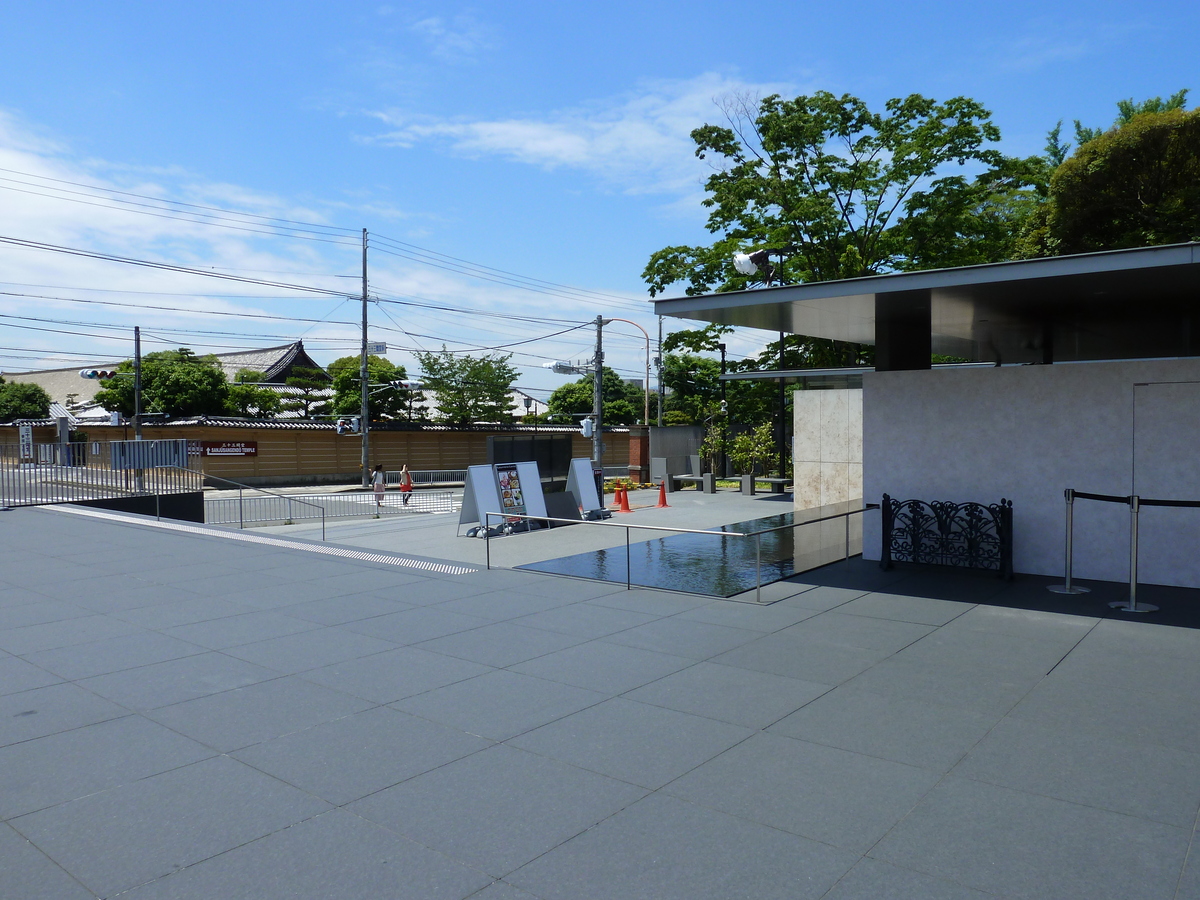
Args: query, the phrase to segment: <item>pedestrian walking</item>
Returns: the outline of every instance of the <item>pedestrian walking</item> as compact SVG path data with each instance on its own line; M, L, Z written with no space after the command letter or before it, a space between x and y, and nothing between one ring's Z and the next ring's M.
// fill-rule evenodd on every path
M399 489L401 493L403 506L408 506L410 500L412 495L413 485L413 480L408 468L407 464L403 464L400 476Z
M371 482L377 506L381 510L385 487L385 477L382 464L375 466L372 476Z

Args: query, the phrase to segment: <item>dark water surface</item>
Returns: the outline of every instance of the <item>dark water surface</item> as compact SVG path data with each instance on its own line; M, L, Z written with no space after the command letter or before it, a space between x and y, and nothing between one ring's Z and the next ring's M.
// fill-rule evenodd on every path
M630 581L634 585L726 597L753 589L756 583L756 546L761 539L761 578L764 585L787 578L797 573L795 566L797 526L754 537L723 537L705 534L679 534L631 544L629 551ZM524 565L518 568L620 583L626 583L626 548L621 546ZM794 512L724 525L714 531L746 533L795 523ZM838 551L842 548L844 541L838 541Z

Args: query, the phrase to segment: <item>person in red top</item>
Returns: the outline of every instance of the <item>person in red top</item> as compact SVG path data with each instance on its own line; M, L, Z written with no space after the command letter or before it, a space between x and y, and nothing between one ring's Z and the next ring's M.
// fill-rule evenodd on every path
M401 493L403 505L408 506L413 488L413 483L411 474L406 463L404 464L400 474L399 489Z

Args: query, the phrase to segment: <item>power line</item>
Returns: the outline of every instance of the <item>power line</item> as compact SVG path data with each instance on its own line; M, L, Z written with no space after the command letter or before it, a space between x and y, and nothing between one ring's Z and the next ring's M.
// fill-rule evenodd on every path
M171 264L120 256L113 254L67 247L0 235L0 243L31 249L59 253L168 271L291 290L295 290L333 296L347 296L345 292L311 286L251 278L224 273L203 270Z

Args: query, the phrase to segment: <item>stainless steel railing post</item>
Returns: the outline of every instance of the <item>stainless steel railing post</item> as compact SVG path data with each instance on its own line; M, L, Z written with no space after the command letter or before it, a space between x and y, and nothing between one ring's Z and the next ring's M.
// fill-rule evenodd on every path
M1151 604L1139 604L1137 598L1138 564L1138 534L1140 503L1140 497L1132 494L1129 498L1130 512L1130 570L1129 596L1127 601L1115 601L1108 604L1112 608L1127 612L1138 613L1158 611L1158 607Z
M239 529L244 529L244 513L243 492L243 488L239 486Z
M490 529L488 524L490 517L490 513L485 512L483 525L485 538L485 549L486 569L490 570Z
M626 584L627 590L631 590L631 565L630 542L630 528L625 525L626 561Z
M1049 591L1062 594L1078 594L1090 592L1089 588L1073 585L1072 581L1073 573L1073 505L1075 497L1075 491L1068 487L1064 492L1066 502L1065 527L1065 575L1064 584L1047 586Z
M756 602L761 603L761 533L757 533L756 538Z

